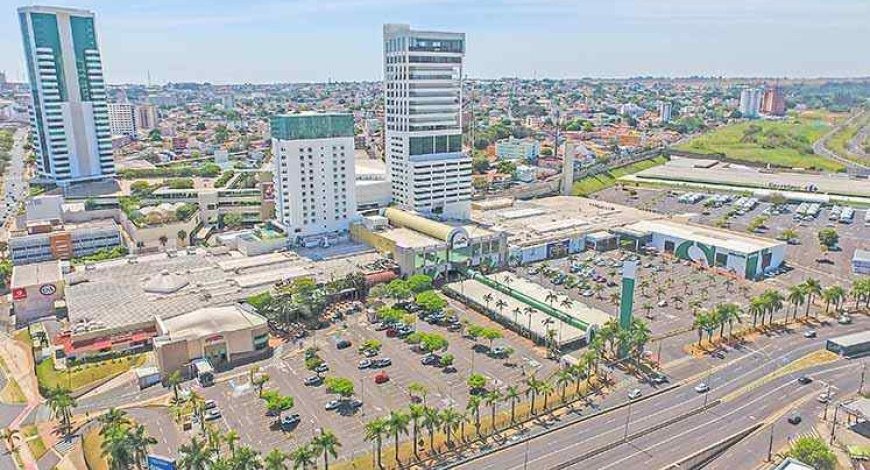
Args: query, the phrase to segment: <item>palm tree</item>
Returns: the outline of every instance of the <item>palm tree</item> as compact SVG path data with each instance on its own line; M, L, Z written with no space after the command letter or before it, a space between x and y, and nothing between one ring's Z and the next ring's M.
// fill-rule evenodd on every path
M480 419L480 408L482 401L481 397L477 395L471 395L467 403L466 408L466 412L474 416L475 421L475 425L476 435L480 438L480 428L481 424Z
M364 437L365 440L373 443L375 447L375 452L378 468L382 468L381 458L382 454L381 450L383 437L388 431L387 421L383 418L376 418L366 423L364 427L365 434Z
M259 454L253 449L247 446L242 446L237 451L235 456L231 460L231 468L234 470L257 470L262 469L262 463Z
M538 381L534 375L530 375L525 381L525 384L527 388L525 392L527 396L530 396L531 414L534 415L536 414L535 405L536 398L538 393L540 389L540 381Z
M788 292L786 297L787 301L793 305L793 319L797 320L797 311L799 306L803 305L806 299L806 295L805 288L802 284L790 286L787 290Z
M521 307L515 307L512 311L512 312L514 316L514 324L517 325L518 323L518 317L522 312L522 311Z
M709 317L706 313L702 312L695 316L693 322L693 329L696 329L698 333L698 347L700 347L702 343L703 339L703 332L706 328L710 321Z
M817 279L811 278L807 278L803 283L804 288L807 295L807 298L805 316L808 317L809 315L810 308L815 298L820 297L822 293L822 288L821 284Z
M66 389L58 387L50 391L47 398L48 405L55 417L59 419L66 438L68 438L71 431L71 424L72 410L77 404L70 391Z
M239 439L239 435L234 429L230 429L224 436L223 439L229 449L231 453L231 457L235 457L236 449L236 443Z
M288 454L276 448L274 448L265 456L264 461L265 465L263 470L282 470L287 469L287 465L285 463L289 456Z
M106 458L111 470L125 470L130 468L135 462L134 451L131 440L128 437L126 427L118 426L103 427L100 432L102 437L101 450L101 455Z
M557 301L558 299L558 295L554 292L549 290L545 297L545 301L549 304L552 309L553 307L553 302Z
M399 438L400 434L404 435L408 435L408 427L410 422L410 418L407 414L400 411L394 411L396 410L390 412L386 419L386 423L388 431L393 434L394 440L395 459L398 464L399 462Z
M435 430L439 428L441 424L441 417L438 411L438 409L430 407L425 407L423 413L421 425L427 429L430 447L430 454L435 452L434 443L434 436Z
M503 316L503 312L504 308L508 306L507 302L500 298L495 302L495 307L499 310L499 314Z
M839 311L841 302L846 298L846 292L842 287L838 286L832 286L822 291L822 297L826 303L825 313L827 314L830 306L832 303L834 305L835 311Z
M505 390L504 399L510 402L511 423L515 423L515 408L516 404L520 397L519 388L515 385L510 385Z
M767 289L761 294L764 299L768 307L768 311L770 315L770 322L772 325L774 314L783 308L785 298L780 292L774 289Z
M485 403L490 406L491 416L491 425L493 432L497 432L497 427L495 417L497 404L502 401L503 396L499 390L494 388L494 389L486 393L484 397Z
M97 420L102 426L99 432L101 436L105 436L112 428L116 427L129 425L131 421L127 418L127 414L122 410L115 408L110 408L109 410L97 418Z
M157 444L157 440L149 435L144 425L138 424L130 431L128 431L128 439L133 452L134 461L135 461L138 467L146 461L149 447Z
M539 388L538 393L543 396L543 409L545 412L548 411L548 400L550 395L554 390L553 384L548 381L539 381Z
M179 446L179 454L178 465L180 470L209 470L212 452L195 436L191 438L190 443Z
M0 439L4 440L11 452L15 452L17 448L16 441L17 437L19 440L21 436L20 430L12 429L7 427L0 431Z
M314 466L316 454L310 444L302 444L291 452L290 451L289 458L293 463L293 469L296 470L308 468Z
M167 383L173 390L175 404L179 402L179 386L182 381L182 376L180 371L173 371L167 378Z
M448 407L440 412L439 419L442 428L446 435L446 441L448 448L451 447L452 439L452 435L456 430L463 419L462 414L458 412L452 407Z
M486 307L486 310L489 311L489 305L490 303L493 299L493 297L491 293L486 293L483 297Z
M329 458L330 454L335 459L337 456L337 450L341 445L334 433L330 430L325 429L321 429L321 433L313 438L311 443L315 454L322 454L324 462L324 470L328 470L329 466Z
M748 306L746 310L748 314L752 315L753 323L753 330L756 326L759 315L761 317L766 309L764 299L758 296L751 298ZM762 326L763 324L763 316L762 318Z
M408 415L411 421L412 427L413 453L416 458L418 458L418 437L420 421L424 415L425 409L424 405L416 404L410 404L409 407Z
M566 398L567 388L569 384L573 382L575 377L570 368L563 368L556 373L556 384L560 391L560 395L561 403L566 403Z

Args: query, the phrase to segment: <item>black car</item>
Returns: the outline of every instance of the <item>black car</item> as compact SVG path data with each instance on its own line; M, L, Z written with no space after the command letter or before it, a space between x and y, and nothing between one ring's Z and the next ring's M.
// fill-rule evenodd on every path
M445 373L456 373L457 371L456 367L452 366L447 366L442 369L442 372Z
M336 348L340 350L345 349L350 347L352 343L348 340L344 339L340 340L336 343Z
M324 380L322 376L316 375L318 376L313 376L309 377L304 380L304 385L309 386L318 386L322 384L323 384Z
M330 370L328 365L324 363L325 364L321 364L314 368L314 371L318 373L324 373Z
M462 329L462 325L459 323L450 323L447 328L449 332L450 331L458 331Z
M801 423L802 419L800 415L796 413L794 413L788 418L788 422L791 424L796 425L800 423Z
M814 380L811 377L804 375L800 377L797 380L800 384L805 385L810 383Z

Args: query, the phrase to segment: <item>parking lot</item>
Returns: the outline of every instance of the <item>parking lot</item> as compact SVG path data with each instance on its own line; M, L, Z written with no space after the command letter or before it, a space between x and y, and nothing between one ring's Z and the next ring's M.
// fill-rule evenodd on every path
M449 341L448 353L454 356L455 372L445 374L442 368L420 363L425 354L413 351L402 339L387 336L386 330L378 331L376 323L370 323L364 313L348 317L346 323L316 333L297 343L288 343L283 354L261 365L261 370L271 377L264 387L295 397L295 406L284 414L299 413L301 421L291 432L283 432L276 424L276 418L266 416L265 405L245 374L207 388L194 387L206 399L215 400L222 416L214 422L226 429L234 429L240 434L240 442L265 452L276 447L291 449L302 442L307 442L319 428L332 429L342 444L342 455L349 458L370 450L371 445L363 440L365 423L392 410L406 408L411 401L410 385L414 383L422 384L426 390L425 400L427 405L441 409L453 406L459 411L464 411L470 393L466 381L472 370L488 378L487 389L500 388L521 383L527 375L534 373L538 378L550 376L556 369L558 364L545 358L547 353L527 339L502 329L504 337L495 341L494 346L510 347L514 352L508 359L490 357L480 343L479 353L474 351L475 342L460 331L450 331L445 327L418 320L414 326L419 332L437 332ZM305 368L305 350L313 346L318 348L318 354L330 369L321 375L349 378L354 384L354 397L364 403L358 410L344 405L337 410L325 410L325 404L337 397L327 392L326 385L306 386L304 380L317 374ZM372 338L381 341L380 353L373 358L390 358L392 364L385 367L360 369L357 364L366 357L358 351L358 346ZM456 314L461 321L484 326L497 326L494 322L451 299L446 312ZM383 372L390 378L385 383L375 384L374 376ZM351 347L339 349L335 345L341 340L351 341ZM199 432L196 426L189 433Z
M745 233L754 219L760 216L766 217L764 226L754 233L770 238L775 238L788 228L797 231L797 243L788 245L786 251L786 263L794 269L774 279L787 285L798 283L809 277L818 278L824 286L838 283L847 286L853 275L851 271L851 259L855 249L870 247L870 227L864 225L865 209L856 210L852 223L842 223L830 220L831 206L823 207L818 216L809 220L795 221L794 213L798 203L786 204L784 213L774 214L770 212L771 203L761 201L756 207L742 215L737 215L728 219L726 228ZM713 226L724 217L733 207L727 204L719 207L706 207L701 203L691 204L679 202L678 197L668 190L631 188L634 194L627 189L611 188L594 194L599 199L665 214L687 214L691 221ZM839 234L839 249L823 253L817 238L818 231L824 228L833 228Z

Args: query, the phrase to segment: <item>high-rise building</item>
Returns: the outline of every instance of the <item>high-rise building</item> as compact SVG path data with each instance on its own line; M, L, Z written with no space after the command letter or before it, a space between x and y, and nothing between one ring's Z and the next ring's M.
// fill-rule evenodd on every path
M471 158L462 152L462 124L461 120L462 94L462 63L465 51L465 34L457 33L412 30L409 25L389 24L384 26L385 151L394 202L404 209L409 209L424 214L463 219L469 217L471 192Z
M352 114L337 114L304 113L273 116L271 120L271 132L274 161L274 183L276 195L276 218L292 238L346 231L356 211L354 154L354 122Z
M158 118L157 107L152 104L140 104L135 106L134 113L134 122L137 130L150 130L156 128L158 123Z
M746 118L751 118L758 117L761 106L762 90L757 88L744 88L741 92L739 104L739 110L742 116Z
M123 135L135 137L136 133L136 128L134 116L134 105L127 103L108 103L108 110L110 131L112 135Z
M785 113L785 99L781 89L779 86L765 88L762 100L761 111L766 114L776 116L783 116Z
M18 8L32 98L31 121L33 129L33 145L36 153L37 169L40 178L64 186L72 182L99 179L113 176L115 172L105 88L93 14L85 10L36 6Z
M662 123L668 123L671 119L672 111L672 107L671 103L665 102L661 102L658 107L659 115L659 121Z

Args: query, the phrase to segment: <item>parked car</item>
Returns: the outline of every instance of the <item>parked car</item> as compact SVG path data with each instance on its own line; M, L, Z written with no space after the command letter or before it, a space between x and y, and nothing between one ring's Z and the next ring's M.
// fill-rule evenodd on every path
M330 400L324 405L324 409L327 410L333 410L337 409L340 405L341 404L339 400Z
M380 372L374 376L374 382L377 384L381 384L386 382L389 381L389 375L385 372L381 371L383 372Z
M386 367L391 365L392 363L391 359L387 357L382 357L384 358L379 358L372 361L371 362L371 367L381 368Z
M454 331L452 332L458 331L462 329L462 327L461 323L452 323L447 326L448 331Z
M426 365L433 365L437 364L440 360L440 358L436 355L432 354L428 354L421 359L421 364Z
M651 382L654 384L662 384L667 382L668 381L667 377L663 374L658 374L651 377Z
M358 362L358 369L365 369L371 367L373 363L374 362L368 359L363 359Z
M336 343L336 348L340 350L345 349L350 347L352 343L348 340L344 339L340 340Z
M281 419L280 424L281 429L286 431L291 429L300 423L301 419L300 414L292 414L288 415L284 415Z
M817 332L816 331L811 329L804 332L803 336L806 338L814 338L817 336Z
M455 373L458 371L457 370L455 366L450 365L443 368L442 369L442 373Z
M314 370L315 372L320 373L324 373L330 370L328 365L324 363L317 366Z
M632 400L639 398L642 394L641 390L638 388L636 388L631 390L628 394L628 398Z
M213 400L206 400L204 403L204 409L208 410L216 408L217 406L216 402Z
M204 417L205 421L212 421L221 418L221 411L217 408L214 408L206 410Z
M304 385L309 386L318 386L322 384L323 384L324 380L322 376L316 375L317 376L312 376L305 379L304 381Z
M844 314L839 317L837 321L838 321L839 324L847 325L845 324L851 324L852 322L851 316Z

